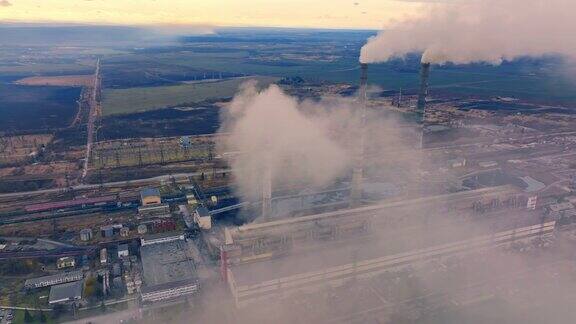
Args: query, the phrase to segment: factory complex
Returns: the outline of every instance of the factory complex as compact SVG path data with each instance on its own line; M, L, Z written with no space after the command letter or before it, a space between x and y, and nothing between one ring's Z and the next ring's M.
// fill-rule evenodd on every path
M151 178L84 184L61 191L46 191L4 196L9 205L0 221L0 262L7 262L4 271L23 271L19 282L7 288L18 304L39 303L38 308L65 313L78 321L97 309L104 314L112 309L126 321L159 320L182 314L184 320L192 322L364 323L369 322L415 323L420 319L502 300L527 307L536 306L533 290L547 291L546 284L530 286L532 276L576 272L572 250L576 243L576 133L572 128L576 117L547 110L543 115L512 113L477 108L483 105L510 105L511 98L476 99L434 94L434 64L420 63L418 88L396 92L370 90L371 65L359 64L359 86L325 83L279 81L290 98L314 99L354 93L353 135L341 149L351 154L339 174L321 185L290 179L290 166L308 163L300 150L274 166L268 154L278 148L259 144L253 151L263 154L254 170L234 167L236 161L250 156L253 152L225 152L200 161L201 168L163 175L164 162L140 168ZM215 145L230 134L212 136L184 136L178 142L182 150L190 150L199 143ZM378 119L394 121L393 129L378 138L368 131ZM127 140L122 146L109 145L118 153L124 146L141 153L137 141ZM323 178L306 169L298 177ZM248 186L241 182L253 172L255 181ZM164 141L148 140L160 145L164 161ZM319 161L321 168L333 161Z

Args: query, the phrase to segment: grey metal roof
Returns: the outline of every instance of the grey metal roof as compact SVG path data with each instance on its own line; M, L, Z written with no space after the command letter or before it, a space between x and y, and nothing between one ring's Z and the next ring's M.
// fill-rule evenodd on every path
M84 281L80 280L75 282L67 283L53 286L50 290L49 299L49 304L70 301L79 299L82 297L82 293Z
M160 193L158 189L154 188L147 188L145 189L144 189L140 192L141 198L149 197L153 196L152 197L160 196Z
M25 287L31 288L39 286L48 286L53 285L57 283L62 283L79 280L83 278L83 273L79 270L75 271L71 271L54 275L35 278L28 279L25 283Z
M195 266L192 259L186 252L187 248L185 241L178 240L169 242L143 246L141 248L141 252L143 271L143 277L146 287L150 288L183 281L195 281L197 277Z
M210 216L210 212L209 211L206 207L202 206L199 206L196 211L200 217L206 217Z

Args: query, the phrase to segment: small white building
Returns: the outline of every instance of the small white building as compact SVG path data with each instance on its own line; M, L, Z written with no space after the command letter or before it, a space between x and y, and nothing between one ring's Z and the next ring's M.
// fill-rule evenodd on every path
M498 162L494 161L483 161L478 163L480 167L485 168L489 168L498 166Z
M467 166L466 165L466 159L461 157L453 159L447 161L449 167L454 168L458 168Z

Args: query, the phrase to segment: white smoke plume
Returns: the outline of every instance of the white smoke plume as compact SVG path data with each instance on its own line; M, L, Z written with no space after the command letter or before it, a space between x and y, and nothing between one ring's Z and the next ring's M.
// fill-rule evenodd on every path
M441 64L449 62L457 64L465 64L477 62L484 62L497 65L503 62L524 56L538 56L553 54L576 58L576 38L572 37L576 26L574 15L576 8L576 2L572 0L471 0L453 3L433 4L428 6L424 15L398 23L369 39L367 44L362 48L360 60L363 63L385 62L393 58L401 58L411 52L424 52L422 62Z
M277 86L273 85L259 92L254 82L247 82L224 112L220 133L225 133L218 145L218 150L234 170L235 180L242 198L253 201L261 198L263 174L267 167L271 167L273 184L302 184L313 188L328 184L336 178L344 174L350 160L345 149L330 137L327 124L304 114L301 109L303 104L286 94Z

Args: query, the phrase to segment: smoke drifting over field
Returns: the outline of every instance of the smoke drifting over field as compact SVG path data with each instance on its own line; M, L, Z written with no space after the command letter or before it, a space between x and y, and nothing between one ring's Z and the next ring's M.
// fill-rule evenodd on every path
M568 0L472 0L455 3L430 5L423 16L396 24L374 36L362 49L360 61L364 63L384 62L394 58L401 58L411 52L424 52L422 61L438 64L448 63L463 64L478 62L497 64L523 56L540 56L548 54L557 54L570 57L576 57L576 40L573 36L573 31L576 27L573 13L576 9L576 2Z

